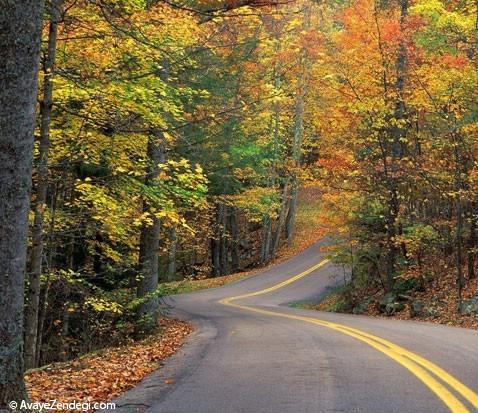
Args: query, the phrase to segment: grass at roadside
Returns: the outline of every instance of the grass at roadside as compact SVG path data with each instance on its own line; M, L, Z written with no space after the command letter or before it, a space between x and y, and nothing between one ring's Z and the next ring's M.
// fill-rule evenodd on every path
M186 279L179 281L160 283L159 288L162 295L170 295L186 293L212 288L219 287L243 278L253 273L255 271L251 271L247 272L243 272L215 278L197 279Z

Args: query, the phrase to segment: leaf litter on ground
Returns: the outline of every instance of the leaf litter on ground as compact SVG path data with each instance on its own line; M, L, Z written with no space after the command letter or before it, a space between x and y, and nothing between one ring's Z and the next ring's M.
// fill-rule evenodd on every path
M25 378L30 399L37 402L48 402L55 400L62 403L77 402L103 402L111 400L137 384L146 376L160 366L162 361L168 358L179 348L183 345L185 338L194 330L190 324L176 319L162 318L160 321L161 331L146 338L121 347L108 348L67 362L56 363L28 373Z

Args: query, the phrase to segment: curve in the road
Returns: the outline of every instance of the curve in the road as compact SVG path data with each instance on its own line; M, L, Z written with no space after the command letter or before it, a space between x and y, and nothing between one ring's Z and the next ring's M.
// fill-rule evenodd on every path
M275 311L271 311L232 302L238 300L266 294L287 286L312 273L330 261L326 259L301 273L272 286L264 289L245 294L230 297L219 300L220 304L269 316L287 318L311 323L335 330L359 340L365 343L386 355L407 369L426 385L453 413L469 413L467 407L448 389L436 378L442 381L468 401L474 408L478 409L478 394L436 364L408 350L382 338L351 327L310 317L296 315Z

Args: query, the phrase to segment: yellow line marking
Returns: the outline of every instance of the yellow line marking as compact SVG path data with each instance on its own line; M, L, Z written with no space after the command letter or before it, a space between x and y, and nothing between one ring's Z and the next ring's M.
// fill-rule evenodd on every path
M264 310L253 307L231 303L231 301L265 294L282 288L308 275L329 262L329 260L324 260L307 270L295 276L268 288L251 293L226 298L219 301L219 303L244 310L272 316L293 319L311 323L332 329L353 337L371 346L389 357L406 368L420 380L454 413L470 413L460 400L430 374L431 372L461 395L478 410L478 395L472 390L450 374L432 362L380 337L347 326L310 317L299 316L286 313Z

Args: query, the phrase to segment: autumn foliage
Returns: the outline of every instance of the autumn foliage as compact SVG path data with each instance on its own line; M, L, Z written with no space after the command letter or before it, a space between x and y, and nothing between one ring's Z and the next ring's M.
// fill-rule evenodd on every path
M411 306L413 300L443 294L457 314L475 317L478 201L477 137L478 125L476 3L423 0L326 2L200 1L181 2L49 0L44 23L33 184L26 309L28 367L66 361L112 344L121 346L154 330L160 296L172 291L166 287L196 278L206 285L220 285L222 277L270 263L284 251L296 251L326 233L333 240L330 256L350 274L343 297L345 311L359 311L365 299L372 308L386 293L395 312ZM306 195L320 206L301 215L300 187L307 187ZM117 377L117 388L98 386L98 392L118 391L132 384ZM43 391L41 371L28 379Z

